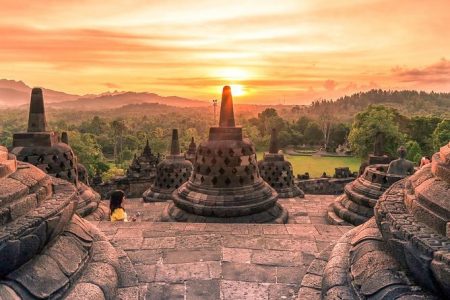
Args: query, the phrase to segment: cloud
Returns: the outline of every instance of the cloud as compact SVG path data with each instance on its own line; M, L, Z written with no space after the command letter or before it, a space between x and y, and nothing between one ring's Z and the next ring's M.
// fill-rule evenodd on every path
M108 88L112 88L110 89L116 88L120 88L120 85L113 83L107 82L102 84Z
M422 68L410 68L396 67L392 69L392 72L397 79L402 82L411 83L431 84L438 83L445 83L450 84L450 61L444 58L443 58L438 62L433 64Z
M337 84L336 81L332 80L326 80L323 85L325 89L329 91L333 91L336 87Z

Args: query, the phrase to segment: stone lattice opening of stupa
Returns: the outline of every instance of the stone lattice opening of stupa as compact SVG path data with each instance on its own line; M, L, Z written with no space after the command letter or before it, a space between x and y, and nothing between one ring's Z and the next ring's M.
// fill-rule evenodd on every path
M100 202L100 195L86 184L88 181L85 167L77 163L77 158L69 144L67 133L63 134L60 141L59 136L56 132L49 130L47 125L43 93L41 88L32 88L28 122L28 127L26 132L15 133L13 136L13 145L11 151L20 161L31 163L46 173L54 177L66 180L70 182L76 186L81 199L78 203L77 212L82 216L89 216L95 219L101 219L105 217L107 213L107 209ZM79 169L82 173L83 180L79 180Z
M185 158L185 155L180 152L180 148L177 129L173 129L170 150L170 154L162 161L157 165L156 178L150 188L143 193L143 198L145 202L154 202L171 200L173 191L178 188L189 179L193 167L191 162Z
M284 155L279 152L277 133L276 129L272 129L269 152L264 153L264 159L258 162L258 166L262 177L268 183L276 190L279 195L279 198L285 198L304 197L304 193L294 182L295 177L293 173L292 164L284 159Z
M174 192L172 196L174 201L163 214L163 220L168 221L193 222L253 223L286 223L288 216L287 211L277 203L278 193L261 177L256 157L255 148L250 140L242 136L242 128L235 125L232 94L229 86L223 87L219 126L210 128L209 139L201 143L197 149L193 172L189 180Z

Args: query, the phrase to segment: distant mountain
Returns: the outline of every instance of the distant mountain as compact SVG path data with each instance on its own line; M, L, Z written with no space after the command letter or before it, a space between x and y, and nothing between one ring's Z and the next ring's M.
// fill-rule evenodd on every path
M52 108L86 110L90 110L113 109L132 104L149 103L157 103L170 106L183 107L200 107L210 105L207 102L174 96L161 96L155 93L141 92L131 92L121 91L107 92L100 94L91 94L82 96L70 94L49 89L43 88L46 105ZM4 79L0 79L0 108L7 108L28 105L30 98L32 88L21 81L17 81Z
M50 104L50 107L68 109L89 110L113 109L132 104L151 103L157 103L170 106L183 107L194 107L209 106L208 102L190 99L174 96L169 96L167 97L152 93L142 92L138 93L134 92L125 92L121 93L104 94L96 97L83 97L73 101L68 101Z
M30 103L29 102L32 88L27 85L21 81L10 80L4 79L0 79L0 107L15 107ZM74 95L49 89L43 88L46 103L51 103L63 101L72 101L81 97L78 95Z

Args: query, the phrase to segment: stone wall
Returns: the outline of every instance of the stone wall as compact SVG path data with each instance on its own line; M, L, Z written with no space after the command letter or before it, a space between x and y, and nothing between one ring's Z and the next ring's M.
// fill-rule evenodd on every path
M346 178L319 178L303 180L298 180L296 184L302 190L307 194L331 195L343 193L345 185L355 180L355 177L350 177Z

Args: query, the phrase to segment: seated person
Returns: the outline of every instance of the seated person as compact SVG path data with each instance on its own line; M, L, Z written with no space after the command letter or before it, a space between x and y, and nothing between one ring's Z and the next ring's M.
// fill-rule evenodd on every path
M125 193L121 190L117 190L113 192L112 191L110 198L110 218L111 222L119 221L128 222L127 214L124 208L123 203L123 202L125 198ZM134 218L132 218L132 222L133 221L137 220Z
M389 174L400 175L405 176L412 175L414 172L414 163L410 161L405 159L406 155L406 148L402 146L398 148L398 150L399 158L390 162L387 172Z
M421 168L426 165L430 163L431 163L431 161L430 157L426 156L422 157L422 158L420 162L420 168Z

